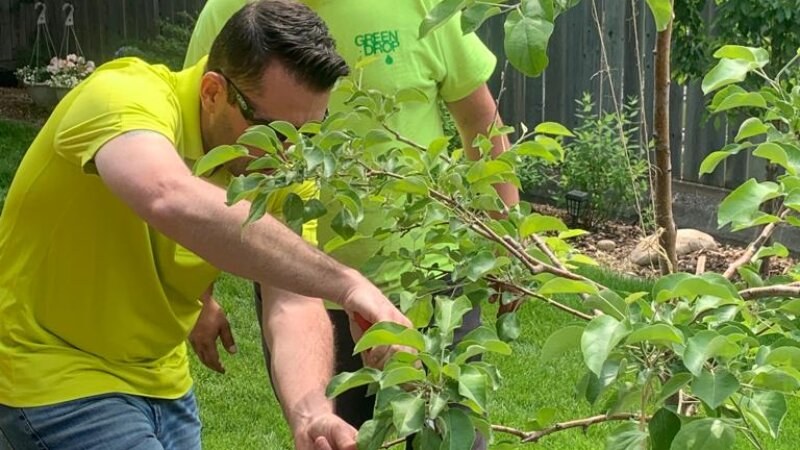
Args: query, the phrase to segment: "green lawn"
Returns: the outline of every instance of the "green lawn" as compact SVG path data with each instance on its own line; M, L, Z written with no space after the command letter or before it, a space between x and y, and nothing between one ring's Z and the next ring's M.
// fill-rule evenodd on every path
M221 376L206 369L193 357L192 365L204 428L204 447L209 450L250 449L272 450L290 448L290 436L266 377L249 282L225 275L217 287L216 296L229 315L239 350L237 355L222 357L228 373ZM543 304L532 302L524 307L520 313L524 325L521 337L513 346L515 354L508 358L493 358L504 378L505 388L495 394L491 402L492 422L522 428L526 427L527 420L539 408L554 407L559 411L555 420L565 420L596 414L585 401L575 396L575 385L584 370L580 355L576 353L545 364L538 363L540 347L552 331L571 323L570 317ZM0 120L0 205L19 160L35 134L35 128L27 125ZM606 434L615 425L601 425L589 428L586 433L578 429L558 433L525 448L592 450L603 448ZM790 412L784 423L784 431L779 442L763 439L767 449L794 450L800 440L800 402L794 398L790 403ZM619 280L618 288L637 289L644 285L641 280ZM602 270L584 274L591 277L608 277ZM741 435L737 441L737 449L749 448ZM484 313L485 321L492 322L493 308Z

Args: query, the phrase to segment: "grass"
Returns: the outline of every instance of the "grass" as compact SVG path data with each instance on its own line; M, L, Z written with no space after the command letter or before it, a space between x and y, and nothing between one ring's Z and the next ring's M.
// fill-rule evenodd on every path
M0 120L0 212L2 211L8 188L19 164L26 150L36 135L38 128L23 122Z
M204 447L209 450L245 449L270 450L291 448L290 434L267 381L249 282L227 275L217 285L216 296L228 313L239 350L236 355L222 355L227 372L224 376L205 369L192 355L191 365L203 423ZM520 321L524 324L521 337L513 344L514 354L507 358L492 357L488 360L496 364L504 378L504 387L491 397L492 422L527 429L529 420L541 408L549 407L557 409L555 420L560 421L598 414L585 400L576 395L576 384L585 371L580 354L576 352L545 364L538 362L541 347L552 332L573 322L571 317L546 305L533 301L520 311ZM36 129L30 125L0 120L0 205L18 163L35 134ZM538 444L520 448L591 450L603 448L606 436L618 424L601 424L584 431L577 429L560 432L545 438ZM794 450L800 437L800 401L792 398L780 440L761 437L766 449ZM620 290L631 291L649 290L650 282L620 276L604 270L586 269L582 274ZM490 324L494 321L494 308L487 308L483 319ZM736 449L751 449L742 436L738 435Z

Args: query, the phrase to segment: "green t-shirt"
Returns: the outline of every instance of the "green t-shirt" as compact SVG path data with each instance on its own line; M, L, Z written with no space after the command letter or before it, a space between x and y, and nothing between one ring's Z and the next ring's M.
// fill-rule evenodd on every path
M403 109L389 121L393 128L419 144L426 145L443 134L443 120L438 105L438 98L450 103L463 99L485 83L495 70L496 58L474 33L463 35L458 16L422 39L418 38L419 24L439 0L305 0L325 21L336 41L337 49L352 68L362 58L377 56L381 59L365 66L361 78L363 86L390 94L405 88L417 88L424 92L431 101L427 103L416 102L403 104ZM187 53L186 64L191 64L208 52L214 39L225 23L239 8L246 4L247 0L208 0L198 19ZM381 243L373 240L360 240L339 248L331 254L344 263L358 268L380 248ZM366 214L358 232L364 235L381 226L384 220L378 208L372 208ZM330 214L319 220L318 239L323 245L336 236L329 225L334 214ZM329 110L334 113L345 109L343 97L333 95Z

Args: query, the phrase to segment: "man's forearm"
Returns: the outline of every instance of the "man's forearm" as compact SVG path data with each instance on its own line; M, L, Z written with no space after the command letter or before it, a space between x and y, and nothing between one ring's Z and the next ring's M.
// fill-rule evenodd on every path
M287 421L295 432L315 416L333 411L333 404L325 397L325 390L333 371L333 339L332 326L321 300L300 296L276 288L262 287L264 336L270 351L270 361L273 383Z
M158 134L150 132L132 132L109 141L96 155L95 160L99 173L110 190L124 201L143 219L167 236L196 253L218 268L252 280L309 296L327 298L334 301L342 301L354 285L365 282L356 271L347 268L306 243L280 222L268 215L245 228L241 228L249 213L250 204L246 201L228 208L224 190L193 176L167 139Z

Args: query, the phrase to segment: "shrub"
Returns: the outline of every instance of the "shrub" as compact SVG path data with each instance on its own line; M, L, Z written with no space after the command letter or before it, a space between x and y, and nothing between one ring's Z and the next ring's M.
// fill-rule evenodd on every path
M646 194L648 165L644 148L633 141L638 129L638 106L636 98L628 99L620 115L609 112L595 113L595 103L589 93L584 93L578 105L576 114L580 121L578 126L573 130L575 137L565 145L565 159L562 167L556 167L539 158L530 158L523 163L519 174L525 193L546 192L560 207L565 205L564 195L571 190L576 189L590 193L591 214L587 221L588 225L594 225L603 220L630 215L635 209L637 196L642 197Z

